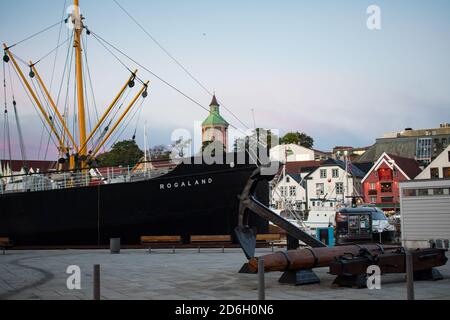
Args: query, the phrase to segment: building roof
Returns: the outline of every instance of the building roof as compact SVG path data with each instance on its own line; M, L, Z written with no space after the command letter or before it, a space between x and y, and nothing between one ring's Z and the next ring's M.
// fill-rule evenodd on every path
M359 163L370 162L376 162L385 152L390 154L407 158L414 158L416 154L417 139L408 138L400 138L396 139L377 140L377 142L355 161Z
M364 162L362 163L352 163L353 165L357 167L363 172L366 174L370 171L374 164L373 162Z
M377 170L383 162L388 164L392 169L395 165L408 179L413 179L422 172L419 163L414 159L396 156L391 154L383 153L377 160L374 164L372 168L368 171L363 180L363 182L368 178L373 170ZM391 159L394 163L389 163Z
M0 167L6 168L6 166L10 166L8 167L14 172L20 172L25 166L29 169L33 169L35 171L46 172L56 168L57 166L57 161L30 160L29 160L25 162L22 160L0 160Z
M418 162L414 159L407 158L401 157L394 155L388 154L389 157L393 160L394 160L397 165L407 174L410 179L413 179L422 172L422 171Z
M321 165L315 168L310 174L310 175L314 172L321 167L324 167L337 166L344 170L346 170L346 166L344 161L332 159L329 159L325 161ZM350 169L349 173L353 176L355 177L362 178L365 176L365 173L356 166L353 164L348 168Z
M316 168L322 165L324 161L297 161L295 162L287 162L285 166L286 166L286 172L290 174L299 174L300 172L304 173L313 171Z
M212 101L210 105L210 113L209 115L202 124L202 126L214 126L218 125L225 126L229 126L228 122L220 115L219 104L218 104L216 96L214 94Z
M298 183L300 183L302 179L301 180L301 175L297 173L287 173L287 175L288 175Z

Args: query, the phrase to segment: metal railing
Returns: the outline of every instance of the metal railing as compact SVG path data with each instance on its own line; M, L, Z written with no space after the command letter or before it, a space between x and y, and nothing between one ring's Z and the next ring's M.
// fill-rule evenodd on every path
M172 171L174 167L170 166L156 169L150 167L145 166L125 167L116 167L92 169L88 169L81 171L56 171L41 173L20 174L2 177L0 175L0 195L6 194L26 192L35 192L73 188L87 187L110 184L135 182L147 180L162 176Z

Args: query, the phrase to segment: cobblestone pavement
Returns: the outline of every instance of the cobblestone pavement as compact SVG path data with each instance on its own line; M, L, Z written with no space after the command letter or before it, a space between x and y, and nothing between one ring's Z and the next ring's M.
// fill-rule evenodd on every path
M101 264L101 299L140 300L144 299L167 300L257 300L257 276L236 273L246 261L242 251L235 249L227 249L223 254L220 249L208 249L199 253L195 250L179 250L174 254L169 250L158 250L150 254L145 250L124 250L118 255L111 255L107 250L13 251L7 251L7 255L0 255L0 299L28 299L53 300L92 299L93 264ZM320 284L298 287L277 283L281 273L266 273L266 291L267 299L279 300L320 299L344 300L377 299L397 300L406 298L406 286L403 275L387 275L382 277L382 290L332 288L333 276L327 274L328 268L316 269L317 274L321 280ZM433 282L415 282L415 294L417 299L450 299L450 263L439 269L444 276L444 280ZM81 290L68 290L66 283L69 276L66 272L69 265L78 265L81 269ZM258 254L270 253L269 249L257 249Z

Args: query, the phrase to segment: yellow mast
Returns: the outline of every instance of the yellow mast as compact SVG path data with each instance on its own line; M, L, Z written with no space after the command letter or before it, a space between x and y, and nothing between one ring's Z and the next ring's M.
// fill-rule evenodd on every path
M8 56L11 60L19 76L22 80L25 86L28 90L40 111L44 118L44 119L47 123L57 139L60 146L64 148L64 143L60 136L59 136L58 132L52 122L47 113L44 109L39 100L36 94L25 77L23 73L19 67L14 57L9 50L8 46L5 44L3 44L5 52L6 52ZM67 152L67 150L63 150L63 152Z
M76 62L76 74L77 92L78 112L79 134L79 145L81 149L79 151L79 157L82 159L81 164L81 168L86 168L86 157L87 153L86 146L86 134L85 111L84 91L83 78L83 73L81 41L81 37L83 26L82 18L80 14L79 5L79 0L74 0L74 14L73 18L74 30L74 43Z
M89 136L86 140L86 144L90 141L96 132L100 127L110 113L111 111L125 91L130 82L131 81L132 81L138 71L139 70L135 70L134 72L123 86L120 91L116 96L113 101L105 112L102 117L98 122L96 126L92 131ZM82 148L87 147L86 145L82 146L79 146Z
M67 135L72 144L73 147L76 153L78 151L78 147L69 130L67 127L66 123L63 118L58 109L50 94L38 72L34 64L30 60L29 64L30 63L31 68L35 74L38 81L48 99L48 100L61 124L63 126L63 130ZM61 146L61 149L64 150L63 146Z
M128 106L116 123L112 128L107 135L103 140L96 148L92 153L91 157L95 157L103 146L108 140L129 112L138 99L143 93L146 89L147 91L149 81L147 81L133 99Z

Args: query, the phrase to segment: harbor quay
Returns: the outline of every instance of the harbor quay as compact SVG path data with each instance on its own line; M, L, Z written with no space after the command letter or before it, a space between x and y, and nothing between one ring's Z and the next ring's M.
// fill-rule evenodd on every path
M5 255L0 255L0 300L93 300L94 265L100 265L100 299L107 300L258 300L258 275L237 273L247 260L240 249L226 249L224 253L219 249L203 249L200 253L195 249L177 249L175 253L166 249L152 250L151 254L145 249L122 250L120 254L112 254L107 250L83 250L7 251ZM265 273L265 291L267 300L407 300L407 288L404 274L389 274L381 276L381 288L376 290L333 287L334 276L328 273L329 268L319 268L314 270L321 282L317 284L302 286L283 285L278 282L282 272ZM415 281L414 286L416 299L425 300L450 300L450 264L437 268L445 279L437 281ZM256 252L257 256L271 253L271 249L259 248Z

